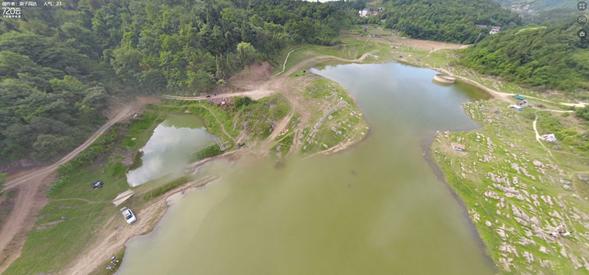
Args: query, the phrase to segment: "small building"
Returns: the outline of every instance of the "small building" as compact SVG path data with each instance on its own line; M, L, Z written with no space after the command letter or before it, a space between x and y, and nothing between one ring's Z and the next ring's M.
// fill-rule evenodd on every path
M499 26L493 26L490 31L489 34L492 35L499 33L501 31L501 27Z
M454 151L461 152L465 152L466 150L466 149L465 145L456 143L451 143L451 146Z
M522 106L515 104L511 105L509 107L518 111L522 111L525 107L526 106Z
M552 134L546 134L541 136L541 139L545 141L553 143L558 141L557 140L557 139L555 135L551 133Z
M384 12L384 8L380 7L381 8L365 8L359 11L358 13L360 17L378 16Z

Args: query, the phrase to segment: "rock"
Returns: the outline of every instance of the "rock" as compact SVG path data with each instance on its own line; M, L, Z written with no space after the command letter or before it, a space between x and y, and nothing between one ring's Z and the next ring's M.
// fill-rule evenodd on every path
M531 239L529 239L525 237L521 237L519 243L520 244L526 246L531 244L535 244L535 242Z
M499 236L502 240L506 240L507 236L507 235L503 226L502 225L499 229L498 227L496 231Z
M568 254L564 246L562 247L561 247L560 251L560 255L564 257L564 258L568 258Z
M577 175L577 178L581 181L585 183L589 183L589 174L581 173Z
M506 272L510 272L511 270L510 266L512 266L512 259L507 258L503 257L502 256L499 260L499 262L501 266Z
M549 269L551 269L552 265L552 262L548 260L540 260L540 263L541 267Z
M509 244L505 243L504 243L499 247L499 251L504 252L502 253L512 254L518 256L518 253L515 247Z
M533 160L533 165L539 168L545 167L543 166L545 165L541 162L537 160Z
M534 261L534 257L533 254L530 253L526 251L523 254L523 256L526 260L528 263L532 263Z

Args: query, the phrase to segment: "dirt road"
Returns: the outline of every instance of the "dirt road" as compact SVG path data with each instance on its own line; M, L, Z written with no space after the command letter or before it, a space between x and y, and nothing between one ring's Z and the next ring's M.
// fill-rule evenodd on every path
M58 161L48 166L24 172L10 178L6 184L4 190L16 189L18 193L12 210L5 222L0 230L0 274L20 255L21 249L27 234L34 224L37 214L47 202L45 194L46 190L50 183L54 180L57 169L62 165L73 159L101 136L115 124L128 118L133 114L140 111L144 105L156 101L152 98L139 98L134 102L117 109L107 122L88 138L85 142Z
M333 60L345 63L360 63L372 55L372 53L368 52L356 59L348 59L335 56L324 55L320 56L315 56L304 60L291 67L288 71L284 72L285 68L283 68L283 72L281 72L270 79L260 84L257 88L240 92L233 92L223 93L211 96L185 96L165 95L161 96L165 99L189 101L198 101L216 99L246 96L256 100L269 96L280 90L284 90L288 88L285 84L288 80L288 76L302 69L307 68L324 61ZM283 64L285 65L290 55L290 51Z

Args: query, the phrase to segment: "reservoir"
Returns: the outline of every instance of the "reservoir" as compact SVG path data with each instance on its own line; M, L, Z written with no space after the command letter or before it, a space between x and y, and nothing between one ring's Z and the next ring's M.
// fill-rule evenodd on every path
M202 123L198 118L192 115L176 114L170 115L154 129L153 134L142 149L141 164L139 167L128 172L127 177L127 182L134 187L145 183L152 180L182 172L185 166L190 160L193 154L200 149L214 142L215 137L207 132Z
M446 184L438 179L424 157L424 146L437 130L467 130L477 126L464 113L462 106L467 101L483 97L478 91L462 85L444 86L432 82L435 71L396 63L365 65L356 64L332 66L312 72L337 82L347 89L357 101L372 130L364 141L338 154L307 159L288 159L284 167L277 168L272 160L242 159L234 163L218 161L204 168L203 172L221 175L220 180L190 194L173 206L151 234L135 238L129 242L119 274L311 274L323 275L360 274L490 274L494 271L459 201L454 197Z

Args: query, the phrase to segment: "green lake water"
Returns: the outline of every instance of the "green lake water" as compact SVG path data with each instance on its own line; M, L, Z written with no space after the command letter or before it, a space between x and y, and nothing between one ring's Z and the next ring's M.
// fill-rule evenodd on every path
M142 149L141 165L137 168L128 172L127 179L130 186L137 186L153 180L172 175L182 172L186 164L188 164L194 153L205 146L214 142L215 137L207 132L199 118L192 115L184 115L174 114L167 117L165 121L160 124L155 128L151 137Z
M482 97L475 89L458 85L444 87L431 82L435 71L394 63L373 65L340 65L313 72L338 82L346 88L357 101L371 127L370 135L361 143L339 154L303 160L292 158L279 168L271 160L245 159L232 163L221 161L211 163L200 172L221 175L220 180L190 194L173 206L151 234L130 240L119 274L316 274L320 275L373 274L492 274L494 270L460 203L445 184L438 179L424 157L424 146L436 130L458 130L471 129L477 126L465 115L461 105L470 99Z

